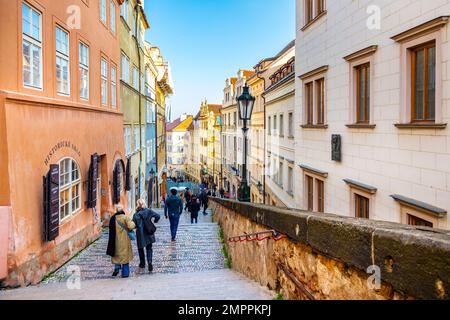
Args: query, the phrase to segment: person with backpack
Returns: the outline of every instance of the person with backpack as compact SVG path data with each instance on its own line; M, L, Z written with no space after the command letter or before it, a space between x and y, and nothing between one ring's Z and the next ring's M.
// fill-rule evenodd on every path
M107 255L111 256L114 267L113 277L116 277L121 270L122 273L122 278L128 278L130 273L129 263L133 260L133 253L131 241L135 236L133 231L136 227L134 222L127 216L122 206L117 204L116 210L117 210L115 215L111 217L109 224L109 235L107 249Z
M183 212L183 203L181 199L177 194L178 193L177 189L173 188L170 190L171 194L166 200L165 206L164 208L165 218L168 219L170 223L171 239L172 242L176 242L176 236L180 219L180 217Z
M197 197L193 196L188 206L188 209L191 215L191 224L198 224L198 214L201 208L200 201Z
M156 229L154 223L158 223L160 219L160 215L148 208L146 206L145 200L139 199L137 202L137 210L133 217L133 221L136 226L136 238L139 256L140 261L139 266L141 272L145 269L146 263L146 258L147 256L148 269L149 273L153 271L153 266L152 262L153 254L153 245L156 241L155 235Z

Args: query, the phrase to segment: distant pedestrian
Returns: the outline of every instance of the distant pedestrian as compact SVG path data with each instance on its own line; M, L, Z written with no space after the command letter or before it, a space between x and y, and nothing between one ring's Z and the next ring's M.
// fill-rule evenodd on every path
M121 270L123 278L128 278L130 273L129 264L133 259L133 254L131 240L129 233L136 228L135 224L125 213L122 206L117 206L117 211L115 215L111 217L109 225L109 236L107 250L107 255L111 256L114 267L113 277L116 277Z
M181 198L177 196L177 189L171 189L171 194L166 200L165 206L164 210L166 219L169 219L170 223L170 226L172 242L176 242L176 237L180 216L183 211L183 204Z
M225 191L224 188L220 188L219 192L220 196L220 198L224 198Z
M153 250L152 246L156 241L155 235L156 229L154 223L158 223L160 219L160 215L150 209L146 207L145 201L140 198L137 202L137 210L133 217L133 221L136 226L136 238L140 261L139 268L144 269L146 265L146 258L147 256L148 269L149 273L153 271L153 266L152 262L153 254Z
M203 214L206 215L206 211L208 208L208 195L206 191L207 190L203 190L200 196L201 206L202 204L203 210Z
M190 189L188 188L186 189L185 198L185 211L187 210L188 206L191 201L192 196L190 192Z
M191 215L191 224L198 224L198 214L201 208L200 204L200 200L197 197L193 196L188 206L188 209Z

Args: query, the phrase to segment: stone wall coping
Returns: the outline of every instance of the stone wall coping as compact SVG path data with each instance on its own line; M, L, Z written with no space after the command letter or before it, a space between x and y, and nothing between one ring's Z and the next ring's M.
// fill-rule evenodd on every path
M315 251L325 256L342 262L346 265L355 267L365 272L371 266L379 266L381 273L381 279L391 285L396 290L412 297L420 299L450 299L450 230L442 230L423 227L416 227L397 223L354 218L328 214L322 214L299 210L274 207L258 204L244 203L227 199L211 198L211 201L256 223L277 231L288 236L291 241L309 245Z

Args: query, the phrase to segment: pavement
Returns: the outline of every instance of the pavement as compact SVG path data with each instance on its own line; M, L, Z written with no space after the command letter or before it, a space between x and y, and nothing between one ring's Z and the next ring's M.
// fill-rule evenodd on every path
M0 300L61 300L109 300L114 299L127 300L131 299L166 300L259 300L272 299L276 294L226 267L219 236L219 226L212 221L210 210L206 216L199 214L199 223L195 225L190 224L190 215L184 212L181 218L176 243L171 243L169 223L165 218L162 210L155 210L163 217L157 225L156 242L153 247L153 274L146 271L142 273L138 269L139 260L136 245L133 241L134 259L130 264L130 279L112 278L113 267L110 257L105 255L109 232L105 229L100 239L87 248L54 273L48 277L37 286L17 289L0 291Z

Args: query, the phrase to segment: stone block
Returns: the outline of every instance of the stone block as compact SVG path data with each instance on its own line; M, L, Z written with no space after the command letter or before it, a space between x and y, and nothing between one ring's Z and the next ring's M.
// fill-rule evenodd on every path
M337 259L349 265L354 266L362 270L366 270L366 268L372 264L371 255L371 250L372 234L375 228L369 224L354 219L328 216L327 217L319 216L313 216L308 220L307 233L307 242L311 247L329 257Z
M373 245L374 245L374 263L381 268L381 275L383 280L393 285L395 289L413 296L420 299L450 299L450 238L448 232L441 232L431 229L427 230L405 229L385 229L379 228L374 233Z

